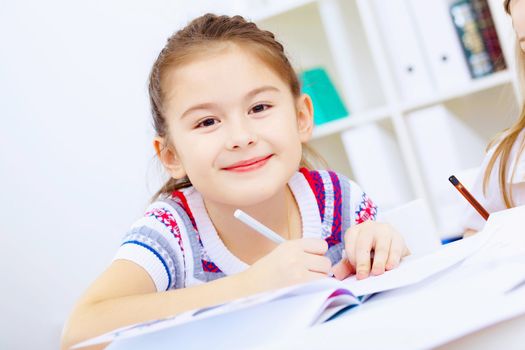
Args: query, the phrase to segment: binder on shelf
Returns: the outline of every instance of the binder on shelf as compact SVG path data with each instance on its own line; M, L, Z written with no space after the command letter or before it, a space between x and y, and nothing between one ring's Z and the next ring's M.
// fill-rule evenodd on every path
M300 79L302 88L302 92L307 94L311 97L314 109L314 124L319 125L330 121L348 116L349 114L338 93L327 73L325 69L318 67L300 72Z
M450 7L450 11L464 54L472 78L477 78L485 76L493 72L494 69L484 43L483 38L477 23L475 11L471 1L467 0L454 1Z
M485 45L486 50L490 58L494 73L495 72L500 71L507 68L500 43L489 6L487 0L471 0L472 5L476 16L476 20Z
M435 91L418 39L412 16L410 14L407 1L403 0L373 0L372 2L374 11L383 41L382 43L386 50L387 55L394 73L400 93L400 97L406 102L415 101L433 96Z
M454 25L450 16L448 6L443 0L409 0L409 6L416 24L417 31L425 57L429 63L431 74L439 91L444 92L457 89L468 84L471 79L468 67L463 56L462 48L455 32Z
M411 188L398 145L394 135L377 123L370 123L361 126L355 127L341 133L341 137L355 180L378 206L382 209L393 208L412 199Z

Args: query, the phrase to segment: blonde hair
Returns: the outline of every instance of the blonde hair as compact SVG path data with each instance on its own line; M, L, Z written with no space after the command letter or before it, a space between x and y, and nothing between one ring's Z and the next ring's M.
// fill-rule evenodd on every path
M513 146L517 143L518 138L521 132L525 127L525 105L522 105L518 120L509 128L498 134L489 144L487 150L497 144L496 148L489 161L484 175L483 184L483 190L486 194L491 173L497 160L499 159L498 180L502 193L502 197L507 208L510 208L514 206L512 195L512 190L510 186L506 181L509 168L507 166ZM516 39L515 52L516 50L516 67L521 91L525 91L525 55L519 44L519 40ZM505 11L510 15L510 0L505 0L504 5ZM524 147L523 140L516 155L516 159L520 157Z
M242 16L219 16L212 14L207 14L193 20L185 27L169 37L165 46L161 51L152 68L149 79L149 94L154 127L157 134L168 142L169 138L166 119L164 114L165 86L164 80L167 72L187 62L197 55L202 55L215 48L217 44L229 42L235 43L249 49L254 54L276 72L280 78L287 83L293 96L297 98L301 95L300 83L285 53L282 44L276 40L273 33L258 28L255 23L247 21ZM170 178L158 191L153 197L152 201L164 194L170 194L174 191L192 185L188 177L181 179ZM313 168L306 158L311 158L325 164L321 157L307 145L303 143L303 154L300 165L302 167Z

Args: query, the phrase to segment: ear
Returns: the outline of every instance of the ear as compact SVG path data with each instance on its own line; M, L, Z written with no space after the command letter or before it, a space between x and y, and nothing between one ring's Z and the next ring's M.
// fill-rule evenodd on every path
M158 157L161 161L165 168L172 177L176 179L182 179L187 175L185 171L182 163L178 155L175 150L164 138L158 136L153 140L153 145L156 153Z
M311 137L314 125L313 120L314 110L312 100L308 94L303 94L297 98L297 124L301 142L305 143L309 141Z

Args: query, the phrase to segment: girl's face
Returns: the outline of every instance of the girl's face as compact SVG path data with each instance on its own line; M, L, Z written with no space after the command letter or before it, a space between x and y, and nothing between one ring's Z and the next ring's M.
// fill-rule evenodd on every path
M217 54L204 56L172 71L168 74L165 86L166 95L165 110L172 150L162 157L164 164L173 177L181 178L187 175L194 186L207 200L234 206L250 206L270 198L284 188L286 183L297 170L302 156L302 144L310 138L313 125L313 111L311 101L306 94L297 99L292 96L289 86L270 68L247 50L234 44L229 44Z
M525 0L511 0L510 5L510 10L513 26L520 44L521 49L525 52Z

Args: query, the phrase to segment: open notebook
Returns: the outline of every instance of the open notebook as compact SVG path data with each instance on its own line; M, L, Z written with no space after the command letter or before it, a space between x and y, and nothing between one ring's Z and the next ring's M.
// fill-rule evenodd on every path
M229 322L240 322L241 326L256 329L263 329L282 323L289 329L291 324L297 328L303 328L329 320L343 310L356 306L364 302L373 294L418 283L457 264L482 247L501 224L491 216L484 230L473 237L448 244L429 254L417 257L408 257L395 269L378 276L373 276L363 280L358 280L353 276L341 281L332 278L328 278L309 283L255 295L223 304L191 311L167 318L124 327L80 343L74 347L79 347L154 334L170 328L181 327L193 322L206 322L214 326ZM245 316L245 323L241 321Z

